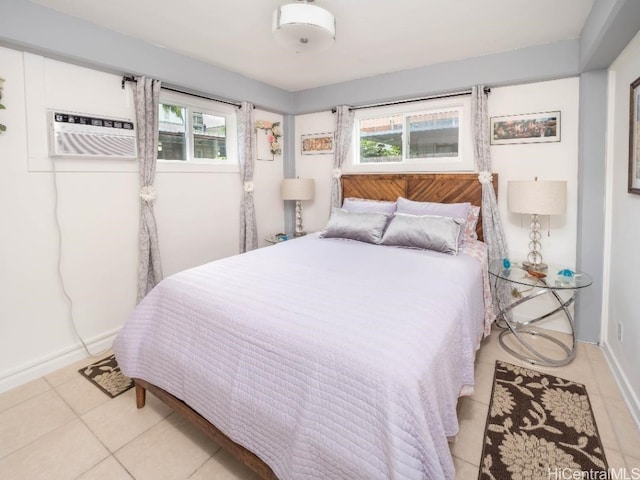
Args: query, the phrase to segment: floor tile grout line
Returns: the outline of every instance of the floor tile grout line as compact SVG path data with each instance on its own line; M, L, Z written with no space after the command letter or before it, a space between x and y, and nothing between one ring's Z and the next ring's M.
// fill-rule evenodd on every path
M45 380L45 382L49 387L48 389L32 395L28 397L24 398L18 403L7 407L1 410L0 409L0 414L23 403L28 401L36 397L49 391L53 388L50 383ZM0 393L0 397L5 394L13 390L14 389L6 391L1 394ZM34 381L42 379L44 380L44 377L39 377L39 378L34 380ZM16 389L21 387L19 386L14 388L16 388Z
M165 421L175 413L173 410L167 416L163 417L157 422L148 427L147 429L141 432L111 453L115 456L119 452L128 445L136 440L160 424Z
M133 480L136 480L136 478L132 472L125 466L115 454L111 454L111 455L115 460L127 473Z
M135 480L135 476L129 470L120 460L116 455L117 452L158 424L165 420L175 412L171 411L167 416L161 418L160 421L152 425L147 429L142 432L117 449L113 451L108 447L85 420L83 416L97 408L103 406L110 401L115 400L118 396L107 399L107 401L90 409L82 414L77 414L79 419L83 424L105 449L108 453L107 457L103 458L89 469L81 474L78 478L85 474L110 457L113 457L118 464Z
M30 441L16 450L13 451L6 455L0 457L0 462L5 460L16 454L24 449L29 447L44 437L50 435L68 425L79 418L73 418L61 424L55 428L46 432Z
M95 464L88 469L77 476L74 480L78 480L79 479L86 474L90 472L102 463L109 459L109 458L113 458L125 471L133 480L136 480L134 475L126 468L114 454L109 451L109 454L104 458L100 460Z
M596 377L596 383L601 393L601 398L603 400L604 408L604 413L607 417L612 429L618 445L620 450L612 449L618 452L624 456L623 445L616 424L613 419L607 407L608 402L606 400L612 397L602 395L603 394L602 390L600 383ZM613 376L610 366L606 362L605 364L607 367L607 375ZM588 358L592 368L592 373L596 372L593 367L593 359ZM618 386L616 385L618 389L618 394L621 395L621 393ZM626 402L624 402L625 406L626 408Z
M187 476L187 480L192 478L205 464L215 457L220 450L222 450L220 446L217 447L219 448L202 463L192 472Z
M107 453L107 455L101 459L85 471L76 477L77 479L95 467L108 458L112 455L110 451L98 436L94 433L81 416L67 401L60 393L57 389L57 387L53 387L53 389L58 396L71 410L76 416L76 419L84 426L94 439L98 441L104 448ZM61 386L69 382L65 382L59 386Z
M79 418L77 414L69 405L59 394L54 388L49 389L51 390L47 390L26 400L26 401L30 401L40 396L48 393L53 392L63 401L64 405L68 407L75 417L59 425L51 430L45 432L40 435L19 448L3 456L0 456L0 461L8 458L18 452L31 445L47 435L51 434L56 431L69 424L75 420ZM21 402L21 403L3 411L4 412L20 406L25 402Z
M476 465L456 455L453 455L452 453L452 457L477 469L481 468L480 467L479 465Z
M112 452L107 448L111 454L133 479L136 480L136 477L126 467L119 459L116 454L143 435L149 432L153 428L159 425L163 422L168 420L172 415L176 414L176 418L180 418L173 409L168 415L162 418L156 423L152 425L148 428L139 434L117 449L116 451ZM211 455L200 465L192 472L191 472L187 478L188 479L194 475L210 460L219 453L222 449L217 443L218 449Z
M110 452L107 449L107 456L102 458L86 470L81 473L77 476L76 476L74 480L76 480L92 470L92 469L96 467L106 460L111 456L112 456Z
M611 416L607 407L607 402L606 400L610 397L605 397L603 394L603 389L598 379L595 375L595 369L593 368L592 359L588 358L592 368L592 373L594 373L594 377L600 393L600 397L602 400L604 408L604 414L608 420L616 440L617 444L620 449L619 452L622 453L622 445L620 437L616 428L615 429L615 424ZM613 375L609 368L608 373L609 375Z

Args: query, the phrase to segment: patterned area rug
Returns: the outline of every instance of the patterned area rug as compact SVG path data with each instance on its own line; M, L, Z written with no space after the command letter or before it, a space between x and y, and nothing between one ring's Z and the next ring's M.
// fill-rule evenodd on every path
M555 478L609 478L597 476L608 468L602 444L600 440L587 392L584 386L561 378L503 362L497 360L495 371L492 395L485 431L485 438L480 465L479 480L499 480L510 479L535 480ZM569 472L586 472L573 474Z
M111 355L95 363L89 365L79 370L80 373L99 389L110 397L113 398L125 392L134 386L134 382L122 373L115 359L115 355Z

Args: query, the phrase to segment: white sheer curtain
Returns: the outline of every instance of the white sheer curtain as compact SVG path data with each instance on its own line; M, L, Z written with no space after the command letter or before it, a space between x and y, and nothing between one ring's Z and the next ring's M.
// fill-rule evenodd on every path
M155 198L155 191L153 185L157 160L159 134L158 129L159 97L161 82L147 77L136 77L136 87L134 92L141 189L139 194L141 199L141 209L139 239L139 253L138 286L137 298L138 302L163 278L156 222L153 206Z
M354 117L354 112L347 106L343 105L336 108L335 154L334 157L334 166L332 178L331 199L331 207L340 207L342 198L341 184L340 180L342 173L342 167L349 151L353 131Z
M492 183L490 145L489 137L490 133L487 103L487 95L483 85L472 87L471 109L472 113L474 153L477 166L480 172L478 177L482 187L482 220L484 240L488 245L489 261L502 259L508 257L508 249L497 203L496 193ZM511 302L509 290L505 282L497 282L498 289L492 292L498 305L505 305Z
M253 104L243 101L238 112L238 152L240 164L240 174L243 187L240 212L240 251L241 253L255 249L258 245L258 241L255 210L253 193L254 189L254 185L253 181L255 150L253 130L253 112L254 108Z
M480 172L479 179L482 185L482 220L484 240L488 244L490 260L506 258L508 254L508 249L498 208L496 194L493 186L491 172L492 168L491 161L489 136L490 134L487 104L487 94L484 90L484 86L473 86L472 91L472 112L474 151L476 163Z

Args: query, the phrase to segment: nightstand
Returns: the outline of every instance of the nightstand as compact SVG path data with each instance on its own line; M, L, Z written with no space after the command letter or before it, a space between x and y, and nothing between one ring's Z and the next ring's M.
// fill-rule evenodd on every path
M293 238L293 236L291 236L284 234L273 234L275 235L270 235L265 238L265 241L271 244L275 244L283 242Z
M568 307L574 302L577 291L592 284L592 278L584 272L572 271L565 267L557 265L549 265L542 275L537 272L530 273L519 265L512 264L509 268L504 268L503 262L499 260L490 261L489 272L494 279L494 287L498 287L500 283L506 284L507 290L517 292L517 299L508 305L501 305L498 297L499 309L496 325L503 330L500 334L499 339L500 343L505 350L516 357L535 365L552 366L561 366L570 363L575 356L577 343L574 319ZM541 295L551 295L557 303L557 307L536 318L523 322L517 322L513 320L512 313L513 309ZM537 323L558 312L562 312L569 326L571 338L570 347L560 340L534 327ZM531 337L536 337L555 344L565 355L561 359L550 358L538 350L527 340ZM524 353L516 352L504 340L510 334L524 347ZM566 300L559 294L563 292L570 292L570 296Z

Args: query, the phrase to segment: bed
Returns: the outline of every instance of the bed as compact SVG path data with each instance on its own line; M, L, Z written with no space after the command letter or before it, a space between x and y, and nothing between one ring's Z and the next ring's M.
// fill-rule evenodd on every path
M492 318L486 306L488 281L481 242L471 242L461 254L453 256L431 251L381 246L335 238L321 238L316 234L197 267L164 279L137 307L113 345L122 372L135 379L138 407L144 406L146 391L151 391L265 479L453 479L454 472L446 438L457 434L456 404L459 396L472 388L475 351ZM475 174L407 175L346 175L342 177L343 196L393 201L399 196L419 201L480 203L480 185ZM481 221L477 233L482 238Z

